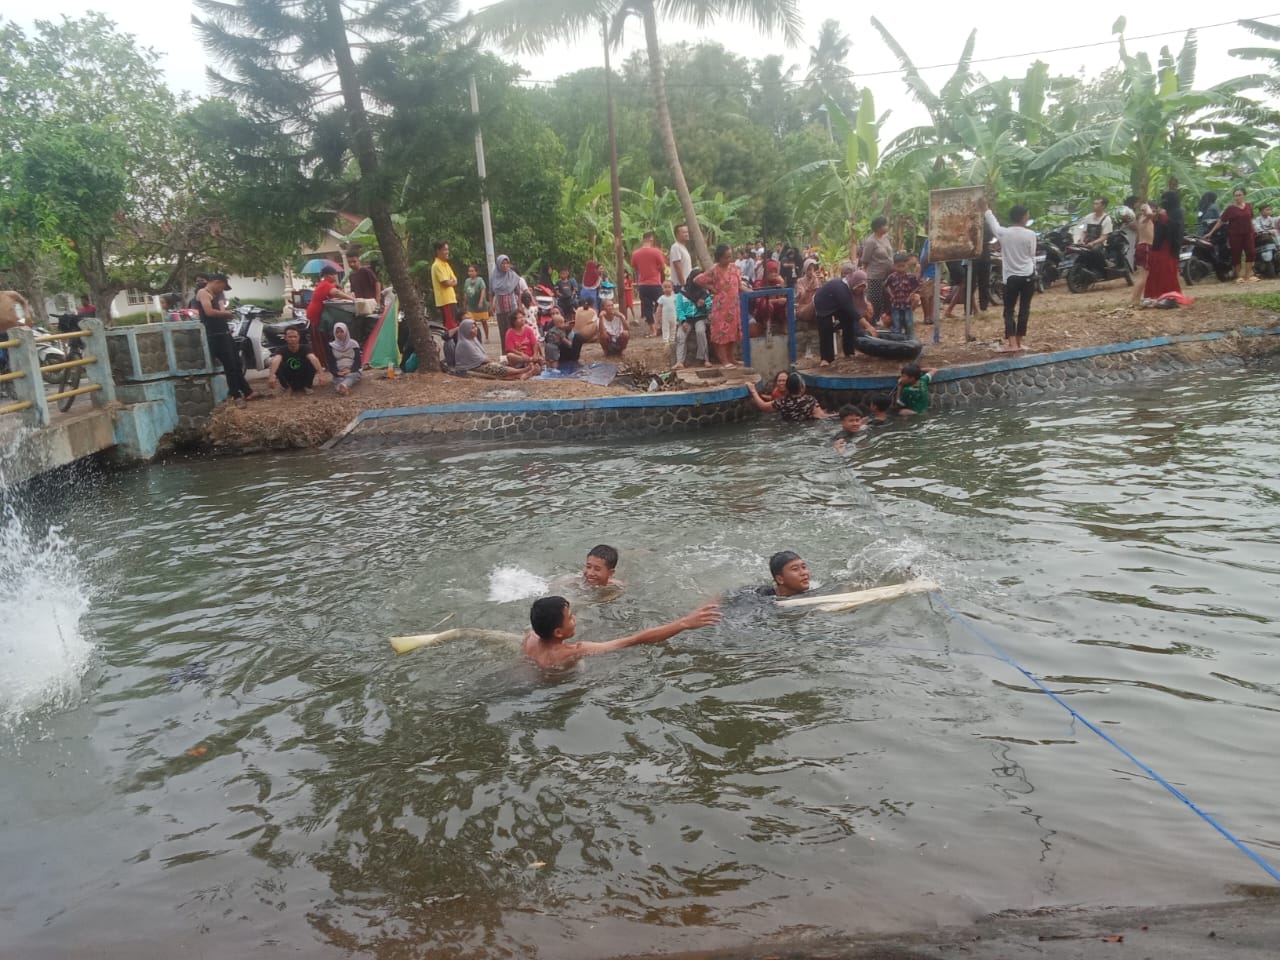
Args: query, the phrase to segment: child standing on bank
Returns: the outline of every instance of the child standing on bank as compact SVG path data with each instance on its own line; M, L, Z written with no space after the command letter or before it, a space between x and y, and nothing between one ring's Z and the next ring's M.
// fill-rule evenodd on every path
M662 287L663 294L658 300L655 320L660 326L664 344L672 344L675 340L678 316L677 311L676 296L673 282L669 279L663 282Z
M910 338L914 338L914 323L913 306L921 281L920 276L908 270L910 255L906 253L896 253L893 262L893 272L886 277L883 283L884 289L889 301L892 327L893 332L903 334Z
M923 370L915 363L902 367L896 391L897 406L899 415L913 415L927 412L929 405L929 387L933 376L937 374L937 369Z

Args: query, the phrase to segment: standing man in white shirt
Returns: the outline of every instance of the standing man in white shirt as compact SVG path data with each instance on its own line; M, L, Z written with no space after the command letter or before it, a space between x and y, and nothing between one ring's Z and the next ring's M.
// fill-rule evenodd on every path
M676 293L680 293L692 269L692 260L687 245L689 238L689 232L687 224L679 224L675 230L675 241L670 248L668 259L671 273L671 279Z
M1010 227L1001 227L984 199L979 202L987 224L1000 242L1003 263L1005 340L996 352L1021 352L1027 349L1023 344L1027 329L1031 300L1036 284L1035 270L1036 234L1026 226L1029 210L1023 205L1012 206L1009 216L1011 223ZM1017 319L1015 325L1015 302L1017 306Z

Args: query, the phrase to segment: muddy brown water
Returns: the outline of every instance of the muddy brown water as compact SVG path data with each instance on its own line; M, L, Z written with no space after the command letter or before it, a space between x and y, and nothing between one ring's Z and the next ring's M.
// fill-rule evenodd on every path
M712 948L777 937L932 929L1006 910L1065 905L1211 902L1267 877L1189 810L1032 687L924 595L841 615L785 613L734 598L722 626L586 663L562 677L539 676L504 646L463 640L393 658L386 639L446 624L519 630L531 598L603 540L620 547L624 596L608 604L579 603L579 635L602 639L681 614L704 597L764 580L771 550L800 550L823 587L874 585L921 574L941 582L947 602L1271 861L1280 861L1276 822L1280 492L1280 365L1269 363L1092 397L988 408L889 426L842 459L826 444L833 427L789 428L774 423L637 443L480 450L425 448L198 461L94 478L6 514L6 582L23 588L0 635L0 955L245 956L581 957Z

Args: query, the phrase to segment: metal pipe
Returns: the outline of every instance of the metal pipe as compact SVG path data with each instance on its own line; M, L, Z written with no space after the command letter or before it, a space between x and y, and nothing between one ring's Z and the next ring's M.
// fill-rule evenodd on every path
M78 367L85 367L93 364L97 362L97 358L93 356L86 356L81 358L46 365L41 367L41 371L45 374Z
M89 385L71 390L47 395L48 401L54 401L66 398L70 398L102 390L101 384L89 384Z

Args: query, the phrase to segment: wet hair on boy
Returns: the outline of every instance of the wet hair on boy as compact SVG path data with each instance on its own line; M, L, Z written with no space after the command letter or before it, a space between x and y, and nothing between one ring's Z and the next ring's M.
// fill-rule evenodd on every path
M589 557L595 557L603 561L610 570L615 570L619 559L618 551L609 545L601 544L592 548L587 555Z
M530 623L532 631L541 639L547 641L553 640L555 631L563 625L565 611L569 608L569 601L561 596L549 596L536 599L530 609Z

